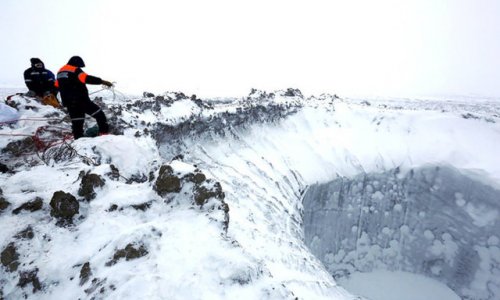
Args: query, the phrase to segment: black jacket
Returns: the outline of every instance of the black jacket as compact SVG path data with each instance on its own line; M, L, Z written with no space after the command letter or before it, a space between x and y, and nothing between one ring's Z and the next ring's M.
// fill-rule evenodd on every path
M92 76L85 73L80 67L68 64L62 67L57 74L56 85L59 89L63 105L66 106L70 105L71 103L85 101L90 101L86 84L102 84L102 79L98 77Z
M41 63L43 68L38 68L34 66L33 59L32 61L32 67L25 70L24 74L24 78L26 85L28 89L35 92L37 96L43 96L45 92L50 92L57 95L57 89L55 86L55 77L53 73L49 70L45 69L43 63L39 60L35 63Z

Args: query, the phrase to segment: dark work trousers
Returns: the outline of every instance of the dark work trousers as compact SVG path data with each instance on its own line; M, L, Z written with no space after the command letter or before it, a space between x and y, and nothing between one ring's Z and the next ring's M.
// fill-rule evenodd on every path
M70 116L72 120L72 128L74 139L79 139L77 138L83 137L83 129L85 118L85 114L92 116L97 122L99 129L99 133L108 133L109 129L106 117L102 110L96 104L89 100L77 102L77 101L68 104L67 106Z

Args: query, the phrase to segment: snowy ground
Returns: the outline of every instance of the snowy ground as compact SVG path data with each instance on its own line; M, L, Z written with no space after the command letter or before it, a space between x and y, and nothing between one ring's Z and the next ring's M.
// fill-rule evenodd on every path
M166 299L294 299L356 299L337 284L324 266L309 250L304 241L301 198L308 186L345 176L350 177L366 172L386 171L398 167L404 172L426 164L449 164L495 188L500 188L500 165L496 164L500 141L500 103L489 100L473 102L396 99L382 100L340 99L327 95L305 99L296 93L276 93L274 97L255 91L248 99L224 99L195 101L174 93L166 93L161 97L113 97L107 90L100 94L122 131L123 135L80 140L70 144L80 156L43 163L34 156L0 160L13 171L0 174L0 187L9 206L0 213L2 228L0 235L0 250L4 251L14 244L20 265L13 272L4 265L0 271L0 280L4 299L29 298L54 299L69 295L73 298L135 299L139 298ZM155 181L161 174L160 166L170 164L179 179L198 169L214 182L220 182L229 210L229 225L226 233L222 211L193 204L195 186L186 180L180 193L172 193L162 196L155 192ZM53 193L59 189L77 196L81 208L72 227L58 227L49 205ZM88 171L105 179L105 186L96 189L96 198L88 202L77 195L81 185L80 171ZM64 116L47 107L24 103L20 108L21 118L53 114L55 119ZM40 124L28 120L1 127L0 133L32 133ZM139 258L122 259L111 265L114 255L130 244L147 249ZM24 210L14 215L14 209L36 198L42 198L42 208L33 212ZM498 263L498 236L490 238L491 259ZM0 149L20 138L1 136ZM15 238L28 227L32 228L34 238ZM91 270L88 280L80 283L87 262ZM119 170L120 177L113 176L111 164ZM498 294L498 284L490 286L494 296ZM184 155L182 161L171 159L180 154ZM81 156L92 159L93 163L84 160Z

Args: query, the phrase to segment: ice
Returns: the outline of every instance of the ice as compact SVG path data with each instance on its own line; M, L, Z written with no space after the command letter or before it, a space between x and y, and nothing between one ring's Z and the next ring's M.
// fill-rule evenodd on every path
M304 229L305 239L314 254L323 261L330 272L338 278L356 272L370 272L376 268L386 268L390 270L411 272L437 279L454 290L461 297L473 295L473 299L493 299L498 295L491 292L499 287L496 274L500 272L496 258L488 254L495 249L499 239L494 235L500 231L500 220L495 216L499 205L500 191L468 177L450 166L428 167L413 169L403 176L394 171L360 175L352 179L341 178L328 183L311 186L304 197ZM463 195L482 210L472 210L467 206L456 206L456 195ZM340 261L332 262L328 259L329 255L339 252L347 253ZM381 212L390 212L386 214L364 210L362 208L376 205ZM358 205L357 213L353 216L347 212L346 207ZM360 181L369 189L353 189ZM380 191L373 191L374 182L378 182ZM371 196L375 193L387 195L381 198ZM425 218L420 217L421 210L426 212ZM477 249L484 249L483 254L478 253ZM357 230L353 231L351 226L355 226Z
M348 278L344 278L339 281L340 284L349 290L357 294L372 300L430 300L460 300L461 298L449 288L445 285L436 280L423 276L406 272L392 272L385 270L375 270L368 273L357 273L351 274Z

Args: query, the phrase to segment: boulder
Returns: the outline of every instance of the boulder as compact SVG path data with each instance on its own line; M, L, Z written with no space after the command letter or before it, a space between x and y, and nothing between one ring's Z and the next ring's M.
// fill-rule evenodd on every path
M19 257L14 243L11 243L7 245L7 246L0 254L0 261L7 269L7 271L12 272L16 271L19 265L18 259Z
M154 189L160 196L164 196L170 193L176 193L180 192L181 188L181 181L178 177L173 174L173 170L171 166L167 165L163 165L160 169L158 177L154 185Z
M83 175L78 193L78 195L83 197L87 200L89 201L95 198L96 196L95 188L104 186L105 182L100 176L96 174L89 173L84 175Z
M199 185L194 188L194 200L197 205L203 206L210 198L214 197L220 200L223 200L225 196L221 186L219 182L214 183L210 180L208 180L206 185Z
M58 191L54 193L54 194L50 202L51 210L51 216L52 216L58 219L58 225L72 224L73 216L79 213L79 204L75 197L69 193L66 193L62 191Z

